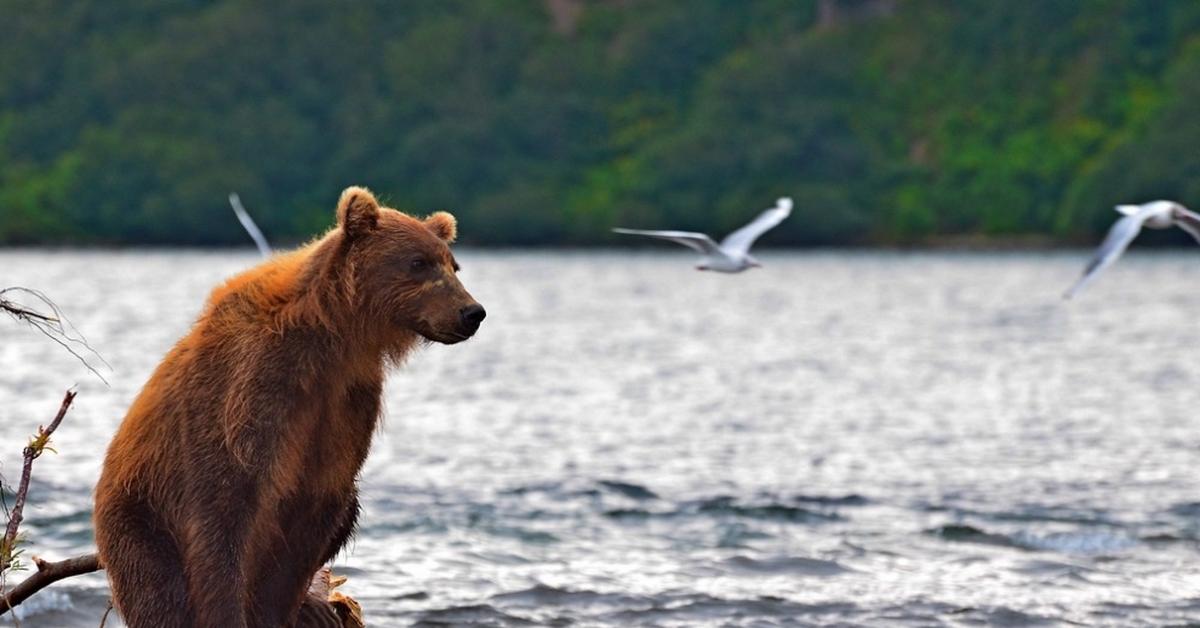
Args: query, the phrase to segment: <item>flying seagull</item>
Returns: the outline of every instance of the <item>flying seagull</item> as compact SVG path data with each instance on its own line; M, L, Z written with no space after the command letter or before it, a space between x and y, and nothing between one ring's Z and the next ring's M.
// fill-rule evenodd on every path
M229 201L239 221L254 241L263 257L269 257L271 253L271 247L263 234L241 204L240 199L237 193L231 193L229 196Z
M736 273L752 267L762 266L748 251L756 239L764 233L777 225L789 215L793 204L789 197L778 198L775 206L762 212L756 219L725 237L718 246L707 234L697 232L640 230L620 228L613 228L614 232L628 234L643 235L671 241L690 247L703 255L695 267L699 270L710 270L728 273Z
M1164 229L1173 226L1180 227L1200 243L1200 215L1192 212L1177 202L1162 200L1158 200L1139 205L1118 205L1114 208L1123 215L1110 229L1107 235L1087 265L1080 279L1064 294L1064 298L1070 298L1079 292L1104 269L1115 262L1140 232L1143 226L1156 229Z

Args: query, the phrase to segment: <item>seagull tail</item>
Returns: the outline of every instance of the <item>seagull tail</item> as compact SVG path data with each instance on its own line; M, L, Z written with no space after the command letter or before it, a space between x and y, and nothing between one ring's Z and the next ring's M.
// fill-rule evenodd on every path
M1072 299L1088 285L1090 284L1097 274L1094 269L1089 268L1070 288L1063 293L1063 299L1068 300Z

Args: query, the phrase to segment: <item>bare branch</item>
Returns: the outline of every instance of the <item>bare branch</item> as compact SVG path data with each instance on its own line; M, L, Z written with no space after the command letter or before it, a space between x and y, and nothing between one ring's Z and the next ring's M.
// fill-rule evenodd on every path
M0 311L7 313L15 319L27 323L64 348L107 385L107 380L81 355L75 350L74 345L81 346L107 367L112 368L97 352L92 349L85 339L47 296L38 291L20 287L11 287L0 290ZM37 302L37 305L26 305L16 300L17 295L23 295ZM49 310L49 314L41 310Z
M38 570L0 598L0 615L5 614L48 585L63 579L97 571L102 568L97 554L93 553L54 562L47 562L37 557L33 558Z
M105 628L107 620L110 614L113 609L113 603L111 597L110 597L100 623L99 628Z
M24 449L24 462L21 480L16 493L16 500L7 525L4 541L10 546L16 537L18 528L23 518L23 509L31 477L33 461L41 455L49 441L50 437L60 424L76 395L76 391L68 390L64 397L57 414L48 427L40 427L38 433Z
M38 433L24 449L24 462L21 479L15 495L15 502L3 537L0 541L0 572L8 569L11 563L12 553L16 544L19 526L23 518L23 510L31 477L33 460L40 456L49 442L50 437L60 424L76 395L75 391L69 390L65 395L57 415L48 427L40 427Z
M39 428L38 432L24 449L24 461L21 479L15 495L15 501L3 538L0 543L0 572L6 571L11 564L12 552L17 542L19 526L23 519L23 512L32 472L33 461L41 455L48 446L51 436L61 423L76 395L75 391L69 390L65 395L56 416L48 426ZM0 615L7 612L37 591L52 583L67 577L95 571L100 569L98 555L92 554L53 563L49 563L37 557L32 558L38 571L0 598Z

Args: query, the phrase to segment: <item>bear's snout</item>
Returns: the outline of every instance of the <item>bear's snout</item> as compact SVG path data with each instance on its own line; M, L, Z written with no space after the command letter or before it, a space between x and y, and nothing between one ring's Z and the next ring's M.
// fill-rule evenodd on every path
M477 303L464 307L460 310L460 314L462 322L468 336L473 335L478 329L481 323L486 316L486 311L480 304Z

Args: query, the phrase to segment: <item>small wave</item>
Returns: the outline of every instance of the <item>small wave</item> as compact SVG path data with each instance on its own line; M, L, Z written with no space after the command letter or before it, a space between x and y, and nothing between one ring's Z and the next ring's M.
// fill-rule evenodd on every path
M618 508L604 511L604 516L614 519L621 520L639 520L646 519L657 516L671 516L675 513L666 513L652 512L648 510L639 508Z
M724 560L723 564L742 572L774 575L817 576L830 576L837 575L851 571L835 561L795 556L783 556L760 559L740 555Z
M1000 522L1014 522L1057 523L1090 526L1116 525L1114 521L1108 513L1101 510L1061 508L1055 507L1033 507L1027 506L1018 508L1011 512L1002 512L990 514L989 519Z
M1039 535L1023 532L1012 535L1018 545L1029 549L1049 551L1068 554L1100 554L1123 551L1135 547L1139 541L1123 534L1110 532L1070 532Z
M1172 514L1183 517L1194 518L1200 517L1200 502L1188 502L1171 506L1167 511Z
M494 537L515 539L524 543L539 544L551 544L560 542L559 537L549 532L534 530L519 526L509 525L488 524L477 526L478 529Z
M1015 573L1045 578L1065 578L1083 581L1085 574L1089 573L1092 569L1066 559L1031 558L1015 564L1011 569Z
M424 601L430 599L430 594L425 591L414 591L407 593L397 594L390 597L388 599L396 601Z
M560 493L564 490L562 482L544 482L536 484L520 486L498 490L498 494L503 495L507 495L522 496L531 494L546 493Z
M597 482L602 488L636 500L654 500L660 498L657 494L650 490L640 485L616 481L601 480Z
M952 613L960 622L963 620L977 622L981 625L992 626L1034 628L1042 626L1056 626L1063 625L1060 621L1004 607L990 607L986 608L961 608Z
M1191 544L1195 543L1197 539L1193 536L1189 535L1181 535L1166 533L1160 533L1158 534L1147 535L1139 538L1141 542L1153 545L1165 545L1177 543L1186 543Z
M539 609L549 607L562 607L580 609L586 609L591 612L643 607L648 607L653 604L647 599L625 594L601 593L589 590L581 590L563 589L543 584L539 584L528 589L494 595L489 599L497 606L508 609Z
M867 498L857 494L849 494L842 496L819 496L799 495L793 498L797 503L805 503L826 506L864 506L873 503Z
M763 504L740 504L735 498L722 496L690 503L687 508L701 514L743 517L742 518L808 523L840 520L842 517L836 513L819 511L797 506L775 502L770 502Z
M772 538L772 535L739 521L718 525L718 547L725 548L744 548L749 547L750 542L760 540Z
M52 515L40 514L38 518L32 521L26 526L26 530L38 537L52 537L59 541L85 545L93 542L94 532L92 521L92 509L88 507Z
M464 557L483 563L494 565L525 565L531 562L529 558L509 552L493 551L482 551L478 552L467 552Z
M393 520L382 518L372 521L358 529L358 535L365 537L369 536L378 537L403 534L423 533L428 534L443 534L450 529L450 522L437 520L427 515L417 515L401 520L397 515L393 515Z
M815 509L773 501L755 504L740 503L736 498L724 496L684 502L673 506L650 508L645 507L615 508L605 510L603 514L607 517L620 520L671 519L698 516L770 521L780 521L794 523L822 523L843 520L842 516L835 512Z
M596 480L580 487L577 483L551 482L546 482L509 488L498 491L499 495L508 495L520 497L530 495L545 495L554 499L589 498L596 498L608 493L638 501L647 501L659 499L659 495L643 485L615 480Z
M74 610L75 606L71 596L62 590L47 589L30 598L21 605L16 607L13 611L18 621L23 621L33 616L55 612L66 612Z
M947 524L932 529L926 532L948 541L955 542L962 542L977 543L1009 547L1015 547L1019 546L1010 538L1001 534L990 533L970 525L960 524Z
M772 596L728 599L695 593L665 593L646 596L564 589L538 584L533 588L496 595L489 599L491 605L449 609L429 613L418 626L547 626L647 626L810 625L799 619L806 617L849 617L861 611L856 605L842 602L807 604ZM783 624L776 624L773 618L787 618ZM760 620L747 623L748 617Z
M1127 550L1139 544L1137 539L1121 533L1109 531L1080 531L1053 533L1041 535L1025 531L1020 531L1010 534L1003 534L988 532L970 525L958 524L948 524L933 529L929 532L948 541L977 543L1030 550L1048 551L1066 554L1099 554Z
M725 599L704 595L664 595L655 597L651 608L626 610L601 617L605 625L623 626L774 625L807 626L803 618L847 617L860 610L854 605L840 602L810 604L800 603L776 597L766 596L750 599ZM780 618L787 621L779 624L765 618ZM760 618L758 622L746 623L748 617Z
M413 624L414 628L440 628L448 626L485 626L490 628L499 627L504 628L536 625L532 622L506 613L486 604L473 605L426 611L420 614L417 621Z
M984 510L949 506L941 504L925 504L920 508L927 512L951 513L956 519L977 519L1000 523L1042 523L1067 524L1085 526L1110 526L1119 525L1104 509L1076 508L1053 505L1049 506L1037 504L1020 504L997 511Z

